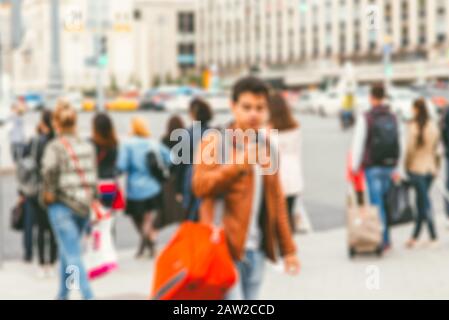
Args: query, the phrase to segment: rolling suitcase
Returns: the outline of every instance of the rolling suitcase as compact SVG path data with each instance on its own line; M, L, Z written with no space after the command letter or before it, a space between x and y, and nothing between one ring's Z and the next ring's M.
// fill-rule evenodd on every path
M375 254L380 257L383 253L383 244L382 233L383 229L377 207L367 205L361 206L357 206L352 196L348 196L347 219L348 243L348 252L351 259L358 254Z

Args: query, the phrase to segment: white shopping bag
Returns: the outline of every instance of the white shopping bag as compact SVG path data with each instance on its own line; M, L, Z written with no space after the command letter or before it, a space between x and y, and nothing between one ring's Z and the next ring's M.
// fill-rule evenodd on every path
M118 268L118 262L117 255L112 237L112 231L114 219L113 217L109 217L97 221L92 225L91 232L88 238L86 251L84 259L89 279L93 280L108 274Z

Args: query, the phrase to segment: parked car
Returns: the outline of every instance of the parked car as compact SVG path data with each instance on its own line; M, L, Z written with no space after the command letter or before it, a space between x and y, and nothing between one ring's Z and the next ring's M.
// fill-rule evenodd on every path
M204 99L207 103L208 102L214 112L228 112L230 109L231 104L230 97L229 93L228 93L224 91L208 91L199 96Z
M23 96L23 101L27 110L34 111L42 110L44 108L45 104L44 99L42 95L38 93L28 93Z
M164 109L170 112L187 112L191 101L196 97L204 96L204 92L201 90L196 88L190 87L184 86L186 87L178 87L175 93L165 101Z
M388 98L388 102L390 106L392 111L396 113L396 114L401 120L406 121L411 120L413 116L413 103L417 98L423 97L426 101L429 114L433 119L438 119L438 113L437 108L431 99L424 97L417 92L409 90L408 88L402 88L398 87L396 88L392 88L387 92Z
M87 98L83 100L82 105L82 110L85 111L89 112L90 111L95 111L96 107L96 104L95 99L91 98Z
M153 89L146 91L143 95L139 103L139 109L146 110L161 110L161 104L159 104L158 98L156 98L158 91L154 89Z
M72 92L69 92L64 95L64 99L68 101L75 110L79 111L77 112L83 111L83 96L81 92L74 91L70 91Z
M296 104L294 104L294 109L301 112L311 113L315 113L317 110L317 101L319 97L320 93L317 91L304 91L299 97L297 100Z
M439 113L447 107L449 106L449 90L446 88L439 87L435 86L429 86L417 86L412 89L414 90L427 99L431 100L437 109Z
M152 110L161 111L166 109L167 102L180 94L180 86L162 86L157 88L151 89L145 92L141 99L139 103L139 108L145 110Z
M106 109L110 111L135 111L139 109L139 103L137 99L124 96L121 96L106 103Z
M336 90L330 90L318 96L316 104L317 104L316 108L319 115L326 117L330 117L339 115L341 109L342 99L342 95Z

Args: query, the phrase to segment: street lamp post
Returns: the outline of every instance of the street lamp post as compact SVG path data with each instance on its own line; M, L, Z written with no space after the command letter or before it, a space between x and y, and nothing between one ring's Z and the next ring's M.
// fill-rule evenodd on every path
M385 36L384 42L383 55L384 73L385 77L384 82L385 80L385 85L384 83L385 88L390 88L393 74L392 57L392 53L393 45L391 37L387 36Z
M4 226L4 209L3 188L3 175L0 174L0 226L0 270L3 266L4 256L4 246L5 240L4 231L5 233ZM0 167L1 169L2 150L1 145L0 148Z
M61 93L63 88L63 80L61 68L60 49L60 17L59 12L60 8L60 4L59 0L51 0L50 10L51 22L51 28L50 32L51 36L51 47L50 66L50 70L48 86L47 91L47 104L53 106Z
M3 196L2 183L3 185L3 177L0 172L0 268L2 268L3 264L4 241L3 236L4 231L3 228L3 203L4 203L2 198ZM1 39L2 34L0 32L0 108L6 107L2 105L4 100L3 93L3 85L2 78L3 80L2 59L3 54L2 51L2 37ZM0 145L0 147L0 167L1 169L1 165L2 149Z
M93 31L94 55L94 63L96 70L96 107L97 111L105 111L105 106L104 77L105 70L108 64L108 42L107 31L109 27L108 13L109 11L109 5L107 0L89 0L89 9L90 15L89 22L89 26Z

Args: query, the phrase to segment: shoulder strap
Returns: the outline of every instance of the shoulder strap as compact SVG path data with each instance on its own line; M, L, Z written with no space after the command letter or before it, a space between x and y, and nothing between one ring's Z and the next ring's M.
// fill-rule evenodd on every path
M39 145L40 147L41 142L39 137L35 138L31 141L31 155L34 160L37 161L38 155Z
M154 152L159 168L163 169L165 167L161 154L161 149L159 144L157 141L149 140L150 146L153 150L150 150Z
M73 162L76 171L80 179L87 196L89 198L91 197L91 193L89 185L85 176L85 172L82 169L80 165L79 160L73 149L71 145L67 139L61 136L60 140L69 155Z

